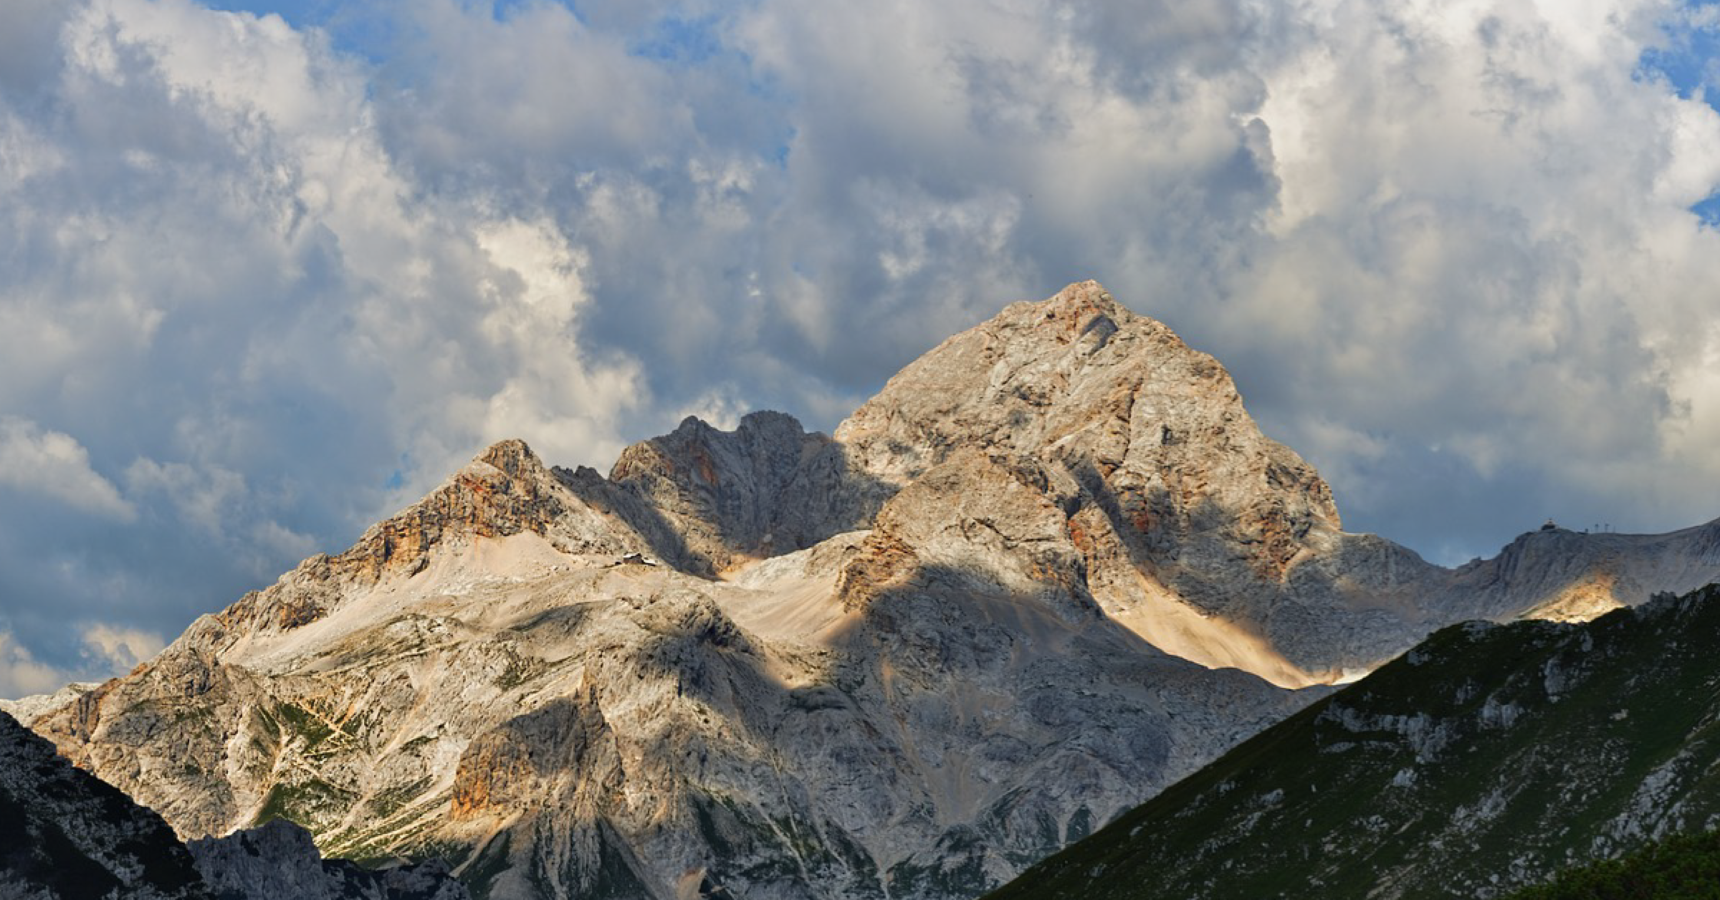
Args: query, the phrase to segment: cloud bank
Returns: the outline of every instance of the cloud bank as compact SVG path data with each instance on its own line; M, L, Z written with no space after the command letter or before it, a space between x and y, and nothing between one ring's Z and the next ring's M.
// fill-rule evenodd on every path
M665 430L689 411L723 420L753 408L783 408L826 430L916 354L1001 307L1091 276L1227 364L1266 431L1307 455L1332 481L1350 527L1383 532L1445 562L1485 553L1543 519L1661 530L1720 516L1706 490L1720 470L1720 237L1713 220L1720 175L1716 5L1620 0L1553 3L1197 0L1193 2L679 3L424 2L262 17L173 0L20 0L0 8L0 624L12 691L122 669L190 621L417 497L489 441L518 435L555 463L605 466L625 443Z

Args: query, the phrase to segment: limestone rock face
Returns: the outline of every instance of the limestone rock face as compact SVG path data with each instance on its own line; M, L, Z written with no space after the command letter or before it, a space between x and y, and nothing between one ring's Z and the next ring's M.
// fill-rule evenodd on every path
M437 862L369 871L347 861L323 861L307 831L281 819L257 829L183 845L159 814L138 805L119 790L57 756L53 745L19 724L11 715L0 711L0 896L12 900L76 900L80 898L219 900L468 900L470 893Z
M609 482L626 489L657 511L686 544L693 566L709 572L724 571L754 560L809 547L836 534L863 527L888 493L888 488L849 471L846 454L825 435L805 433L794 417L774 412L754 412L743 418L735 432L723 432L695 418L687 418L674 433L637 444L624 451L610 473Z
M291 631L326 616L343 601L392 575L414 575L429 564L431 548L463 547L475 539L502 538L527 532L543 537L557 551L575 556L650 551L651 541L623 519L580 498L566 475L549 471L522 441L498 442L414 506L370 528L353 547L337 556L313 555L268 590L251 593L219 615L194 625L191 633L212 650L232 641Z
M1332 667L1323 657L1288 662L1272 649L1267 616L1294 566L1338 539L1339 518L1327 485L1298 455L1258 432L1226 371L1210 356L1191 349L1162 324L1129 312L1095 281L1072 285L1045 302L1013 304L991 321L948 340L906 368L838 429L836 437L866 472L889 484L906 485L973 450L1031 460L1059 485L1069 540L1075 543L1106 611L1142 628L1143 636L1206 664L1238 666L1305 684L1318 676L1292 674L1298 666L1317 670ZM1164 616L1148 608L1173 605L1177 612Z
M836 431L836 440L862 472L908 494L923 481L969 480L942 493L967 505L1003 502L971 460L1008 458L1038 471L1044 500L1065 513L1060 525L1075 553L1059 563L1064 572L1082 572L1086 595L1113 619L1160 649L1209 666L1234 666L1290 688L1328 682L1366 672L1443 625L1469 618L1506 619L1521 615L1578 619L1646 600L1655 591L1688 591L1720 576L1719 524L1666 536L1582 535L1560 529L1527 534L1496 559L1449 572L1386 539L1343 532L1329 488L1306 461L1258 431L1222 365L1187 346L1164 325L1128 311L1096 282L1084 281L1041 303L1015 303L993 319L946 341L904 369ZM935 521L925 506L902 518Z
M272 586L196 623L160 656L127 676L83 692L17 705L70 758L158 810L183 838L220 836L284 817L308 829L324 855L447 860L475 896L494 898L705 897L951 900L976 896L1324 693L1317 685L1380 663L1449 621L1530 614L1568 617L1720 575L1719 525L1658 538L1537 532L1489 562L1449 572L1382 538L1342 533L1328 487L1302 459L1257 431L1222 366L1087 282L1040 303L1017 304L926 354L827 438L778 413L753 413L729 433L696 421L625 451L610 474L546 467L517 440L493 446L419 503L372 528L347 552L309 559Z

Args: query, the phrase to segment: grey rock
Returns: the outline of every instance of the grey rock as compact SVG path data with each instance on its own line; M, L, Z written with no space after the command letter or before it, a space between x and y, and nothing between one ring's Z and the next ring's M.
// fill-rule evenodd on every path
M160 816L131 802L121 791L78 769L57 755L52 744L27 730L8 713L0 712L0 898L15 900L72 900L76 898L133 898L147 900L211 900L187 852Z
M1328 487L1301 458L1258 432L1223 367L1088 281L1041 303L1018 304L918 359L827 439L779 413L751 414L731 433L694 421L625 452L611 473L547 468L517 440L495 445L419 503L372 528L347 552L309 559L272 586L196 623L158 657L127 676L35 711L30 724L74 760L158 809L184 838L224 835L282 817L304 826L330 857L447 859L475 895L493 897L963 898L981 893L1327 692L1320 684L1375 665L1457 618L1574 614L1720 573L1713 526L1659 539L1534 533L1495 561L1447 571L1382 538L1343 533Z
M307 830L279 818L260 827L239 831L225 837L190 841L188 848L198 870L216 900L430 900L469 900L470 894L438 861L370 870L343 860L323 860Z
M633 494L664 521L686 546L683 568L711 575L762 558L806 548L834 535L864 526L889 492L886 487L849 471L847 455L825 435L806 432L794 417L774 412L753 412L744 417L733 432L724 432L690 416L673 433L634 445L623 452L610 473L608 483Z

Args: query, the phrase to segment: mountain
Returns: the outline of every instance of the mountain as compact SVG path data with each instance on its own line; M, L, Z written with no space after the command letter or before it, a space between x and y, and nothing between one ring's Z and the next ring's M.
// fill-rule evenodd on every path
M834 433L858 469L893 487L915 482L966 452L1029 459L1063 481L1068 540L1085 571L1085 587L1106 616L1160 649L1205 665L1234 667L1291 688L1355 677L1399 653L1439 627L1464 619L1584 618L1645 601L1654 591L1689 591L1720 576L1720 521L1668 535L1581 534L1554 526L1524 535L1493 558L1452 571L1429 564L1408 549L1376 536L1344 533L1328 486L1299 455L1259 433L1221 364L1188 347L1164 325L1128 311L1095 282L1072 285L1046 302L1013 304L989 322L949 339L902 371Z
M1033 868L987 900L1104 898L1489 898L1544 881L1563 868L1644 847L1647 842L1720 824L1720 655L1720 585L1573 625L1539 621L1495 625L1473 622L1443 630L1371 676L1254 738L1099 832Z
M218 835L285 817L310 829L323 853L354 859L447 858L479 897L542 897L957 898L990 889L1329 691L1323 684L1365 672L1441 626L1463 618L1577 614L1720 576L1720 524L1660 538L1533 532L1494 560L1446 571L1379 537L1343 533L1329 489L1309 464L1259 433L1221 365L1086 281L1040 303L1018 303L925 354L826 438L779 413L753 413L728 432L695 420L625 451L609 474L546 466L520 441L497 443L415 505L371 528L345 553L310 558L273 585L197 622L154 661L73 698L32 702L30 724L75 761L157 809L184 838Z
M673 896L683 882L709 879L749 896L883 896L885 878L903 895L967 895L1006 876L1300 704L1296 697L1238 671L1214 672L1154 650L1092 612L1076 586L976 574L949 563L908 564L911 547L945 530L975 527L951 494L969 481L925 479L894 497L870 535L849 533L758 565L726 583L647 563L657 548L618 526L595 531L566 477L545 469L521 444L496 447L417 507L377 528L341 557L312 559L273 587L199 623L144 670L93 690L34 724L82 764L131 789L188 835L217 834L282 815L312 828L325 852L350 857L451 855L478 893L493 896ZM1051 527L1022 471L979 460L976 475L1018 508L991 533L1002 556ZM925 507L942 516L938 523L895 513ZM512 521L538 522L544 530L502 531Z
M371 872L344 861L322 861L307 831L280 819L261 828L183 845L159 815L136 804L118 790L59 757L51 744L23 727L8 713L0 712L0 896L9 900L168 900L466 900L470 894L442 868L428 864Z
M143 900L211 900L188 852L160 816L134 804L120 791L58 757L52 744L30 732L5 712L0 712L0 896L13 900L51 900L121 896Z

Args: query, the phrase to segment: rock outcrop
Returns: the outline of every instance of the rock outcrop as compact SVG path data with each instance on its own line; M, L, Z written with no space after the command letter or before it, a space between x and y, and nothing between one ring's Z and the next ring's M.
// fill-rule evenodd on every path
M8 714L0 711L0 896L14 900L68 900L75 898L125 897L140 900L213 900L186 850L160 816L136 805L120 791L57 756L53 745L27 730Z
M468 900L470 893L437 862L366 870L350 862L322 860L307 831L283 820L221 838L209 838L184 845L158 814L137 804L119 790L60 758L50 743L26 729L8 714L0 711L0 896L10 900L295 900Z
M697 419L688 417L673 433L637 444L624 451L610 472L609 483L634 495L663 518L689 550L686 567L716 574L756 560L806 548L840 533L864 527L889 493L888 487L852 471L843 448L824 435L806 433L794 417L774 412L755 412L744 417L734 432L723 432Z
M419 503L371 529L346 553L309 559L274 585L198 622L157 658L127 676L58 702L31 701L32 725L75 761L155 807L185 839L221 835L284 817L309 829L323 853L348 858L445 858L478 897L968 898L981 893L1326 692L1319 684L1381 663L1439 626L1463 618L1572 613L1720 574L1712 528L1659 539L1536 533L1498 560L1448 572L1381 538L1343 533L1327 486L1299 456L1259 434L1222 367L1088 281L1041 303L1021 303L926 354L826 439L779 413L754 413L728 433L696 421L625 451L610 474L546 467L517 440L494 446Z
M1286 611L1290 570L1340 541L1338 514L1324 480L1295 453L1262 435L1247 414L1228 374L1213 358L1190 348L1162 324L1131 313L1094 281L1070 286L1046 302L1013 304L987 323L951 338L907 367L838 429L835 436L864 471L887 484L903 487L974 451L1029 461L1057 483L1067 540L1084 564L1096 603L1154 645L1207 665L1240 667L1282 684L1305 686L1356 660L1357 653L1327 638L1314 652L1285 653ZM1349 603L1328 590L1311 595L1328 621Z
M256 828L240 831L221 838L207 838L190 842L188 849L197 869L216 900L469 900L470 894L439 861L368 869L344 860L323 860L307 830L285 820L277 819Z
M1583 617L1645 601L1654 591L1688 591L1720 576L1720 522L1664 536L1588 535L1561 529L1531 531L1491 560L1453 571L1430 565L1410 550L1376 536L1344 533L1328 486L1306 461L1258 431L1225 369L1209 356L1189 348L1164 325L1128 311L1096 282L1084 281L1041 303L1015 303L993 319L946 341L910 365L836 430L855 468L896 489L916 482L958 457L1013 456L1042 468L1062 509L1092 596L1107 615L1168 652L1211 666L1234 666L1290 688L1329 682L1366 672L1442 625L1468 618Z

